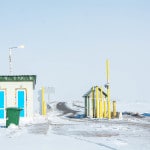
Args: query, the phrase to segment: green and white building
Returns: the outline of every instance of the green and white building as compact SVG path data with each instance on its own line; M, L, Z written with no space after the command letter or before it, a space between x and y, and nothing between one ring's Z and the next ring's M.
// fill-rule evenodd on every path
M20 117L24 118L25 117L33 117L33 91L35 87L36 81L36 75L10 75L6 76L0 76L0 119L5 119L6 117L6 108L9 107L17 107L23 109L20 114Z

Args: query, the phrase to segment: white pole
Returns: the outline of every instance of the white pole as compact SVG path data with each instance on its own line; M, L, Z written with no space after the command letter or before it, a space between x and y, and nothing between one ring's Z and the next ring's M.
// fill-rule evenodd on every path
M9 72L11 76L13 71L12 64L12 50L16 48L24 48L24 45L21 45L17 47L13 47L9 48Z
M9 72L11 76L12 74L12 48L9 48Z

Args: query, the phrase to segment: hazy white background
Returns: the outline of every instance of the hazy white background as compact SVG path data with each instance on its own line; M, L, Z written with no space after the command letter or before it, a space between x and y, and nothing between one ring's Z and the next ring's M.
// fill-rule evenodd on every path
M9 75L8 52L8 48L22 44L25 44L25 49L15 49L13 52L13 71L14 75L27 74L33 74L37 75L37 80L36 91L42 86L51 86L55 87L55 98L61 100L82 100L82 95L94 85L104 85L106 81L105 72L105 61L108 57L110 59L111 75L111 98L126 102L126 100L140 102L146 101L149 106L150 99L150 30L150 1L148 0L95 0L41 0L4 0L0 0L0 75Z

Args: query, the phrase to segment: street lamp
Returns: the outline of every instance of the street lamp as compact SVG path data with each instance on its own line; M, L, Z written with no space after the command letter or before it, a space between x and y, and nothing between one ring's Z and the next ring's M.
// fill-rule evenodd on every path
M9 72L11 76L12 74L12 50L18 48L24 48L24 45L19 45L21 46L14 47L10 47L9 50Z

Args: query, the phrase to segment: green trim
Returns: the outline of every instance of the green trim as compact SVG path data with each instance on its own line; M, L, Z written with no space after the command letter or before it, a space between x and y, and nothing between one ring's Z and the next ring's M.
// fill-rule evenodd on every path
M32 81L33 83L33 87L35 87L36 81L36 75L11 75L7 76L3 75L5 76L0 76L0 82L21 82Z

